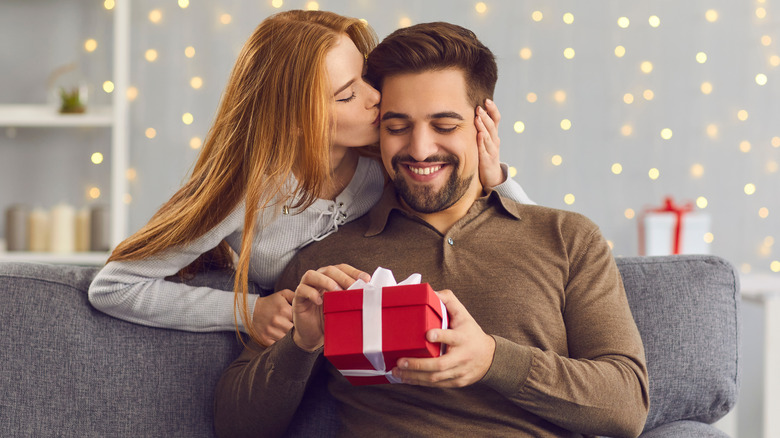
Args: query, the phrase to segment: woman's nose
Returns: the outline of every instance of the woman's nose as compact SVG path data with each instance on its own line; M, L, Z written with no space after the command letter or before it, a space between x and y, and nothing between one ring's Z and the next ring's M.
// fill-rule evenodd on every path
M376 106L380 103L381 99L381 95L378 90L377 90L371 85L366 83L368 90L367 107L372 108Z

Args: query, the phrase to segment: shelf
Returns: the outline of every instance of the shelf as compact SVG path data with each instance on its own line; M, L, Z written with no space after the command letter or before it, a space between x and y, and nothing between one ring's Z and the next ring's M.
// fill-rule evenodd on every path
M60 254L56 253L28 252L0 252L0 262L26 262L35 263L58 264L101 266L105 264L110 253L104 252L84 252L64 253Z
M47 105L13 104L0 104L0 126L15 127L97 127L112 126L113 122L112 108L108 105L89 107L84 114L60 114L55 106Z

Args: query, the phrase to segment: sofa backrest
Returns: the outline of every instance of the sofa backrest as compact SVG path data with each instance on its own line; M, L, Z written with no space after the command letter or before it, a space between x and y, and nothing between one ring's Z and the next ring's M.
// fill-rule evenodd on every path
M738 365L740 317L739 277L732 265L720 257L699 255L640 257L617 258L630 306L644 344L649 375L650 409L645 427L645 431L670 422L688 420L712 424L729 412L736 403L740 377Z
M160 436L213 437L213 392L220 374L242 350L234 333L192 333L146 327L118 320L92 308L87 299L87 289L98 268L0 262L0 426L12 436L46 437L53 436L117 437ZM739 378L738 368L739 286L734 268L724 260L713 256L617 257L631 308L644 342L650 379L651 405L645 431L678 419L711 423L724 415L735 405ZM333 406L322 384L314 385L304 401L308 415L296 416L288 436L326 436L335 427ZM230 272L212 272L187 282L227 290L233 288Z
M88 302L87 289L98 268L12 263L0 263L0 400L0 435L34 437L74 436L87 437L161 437L166 436L213 437L213 392L220 374L241 351L235 334L229 332L202 334L152 328L121 321L94 309ZM231 289L230 273L217 273L208 276L208 281L214 286Z

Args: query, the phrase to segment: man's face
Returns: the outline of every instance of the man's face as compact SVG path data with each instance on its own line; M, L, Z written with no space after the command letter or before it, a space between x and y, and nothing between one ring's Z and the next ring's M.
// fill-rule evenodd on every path
M475 111L467 97L465 78L460 69L450 69L395 75L384 79L382 92L380 142L383 163L403 201L414 210L421 213L433 213L447 209L459 201L471 203L482 190L476 175L478 168L477 130L474 123ZM467 192L475 196L464 196Z

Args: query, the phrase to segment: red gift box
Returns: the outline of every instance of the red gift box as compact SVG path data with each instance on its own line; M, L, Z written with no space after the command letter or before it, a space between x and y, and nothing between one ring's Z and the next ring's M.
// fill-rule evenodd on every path
M693 203L678 204L670 197L666 197L662 207L646 208L639 217L639 254L643 256L649 256L675 254L710 254L709 241L705 240L705 235L709 232L710 218L707 214L695 212Z
M439 357L442 353L442 344L427 341L425 335L428 330L436 328L446 328L446 309L428 283L417 284L394 286L326 292L323 296L324 330L324 356L354 385L397 383L390 373L401 357ZM364 312L364 301L369 299L365 292L374 294L381 293L381 308L378 313ZM381 350L372 352L366 336L378 336ZM364 324L372 326L364 330Z

